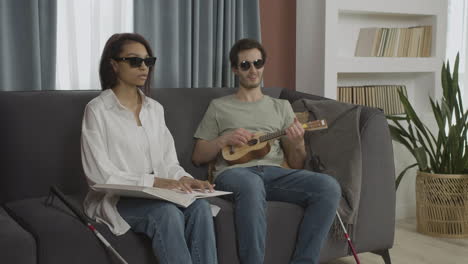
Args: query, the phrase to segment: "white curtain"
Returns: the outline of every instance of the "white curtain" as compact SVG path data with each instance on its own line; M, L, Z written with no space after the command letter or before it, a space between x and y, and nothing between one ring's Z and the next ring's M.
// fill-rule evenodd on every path
M467 18L468 10L468 0L448 0L447 29L446 57L446 61L449 60L451 69L453 72L453 65L458 51L460 53L459 76L459 83L462 93L464 106L466 110L468 107L468 74L466 65L468 57L467 47L467 38L468 16Z
M133 0L57 0L57 42L56 89L68 90L91 89L100 89L99 75L98 72L100 57L106 41L113 33L133 32Z

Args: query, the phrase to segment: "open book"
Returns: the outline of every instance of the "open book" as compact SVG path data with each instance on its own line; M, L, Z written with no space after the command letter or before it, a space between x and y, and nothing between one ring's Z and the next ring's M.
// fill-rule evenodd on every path
M210 192L202 192L199 190L193 190L192 193L186 193L180 190L174 190L150 187L137 186L127 185L105 184L96 184L91 187L94 191L103 192L121 196L132 197L154 199L165 200L176 204L185 208L187 207L197 199L224 195L231 194L231 192L220 191Z

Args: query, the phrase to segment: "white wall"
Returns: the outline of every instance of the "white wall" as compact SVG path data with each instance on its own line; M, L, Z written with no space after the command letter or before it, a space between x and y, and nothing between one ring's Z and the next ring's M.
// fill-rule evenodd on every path
M325 27L325 0L297 0L296 39L296 90L318 95L323 95L324 91L323 87L324 83L324 59Z
M412 168L406 172L406 174L400 183L399 187L396 193L396 219L411 218L416 218L416 195L415 188L416 174L417 168ZM402 170L408 166L415 163L414 159L408 150L402 145L393 141L394 158L396 174L399 175Z
M468 24L467 20L468 18L468 0L448 0L447 32L446 53L445 61L449 60L451 69L453 70L453 66L457 53L460 52L459 77L459 83L463 98L465 110L468 109L468 72L467 68L468 56L467 48L468 36L467 28Z

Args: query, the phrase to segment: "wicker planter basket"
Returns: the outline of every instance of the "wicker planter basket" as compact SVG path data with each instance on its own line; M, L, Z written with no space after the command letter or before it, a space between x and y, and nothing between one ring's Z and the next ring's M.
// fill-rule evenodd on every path
M468 237L468 174L461 175L441 174L431 174L418 171L416 181L416 199L417 221L417 228L418 232L429 235L439 237L460 238L464 238Z

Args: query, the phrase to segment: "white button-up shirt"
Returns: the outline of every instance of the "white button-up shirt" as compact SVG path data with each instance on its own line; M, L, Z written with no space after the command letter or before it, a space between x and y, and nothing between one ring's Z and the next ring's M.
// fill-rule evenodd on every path
M139 90L142 97L142 105L139 117L143 128L146 133L149 146L149 155L136 138L142 135L132 112L120 104L117 97L111 89L107 89L88 103L85 109L82 126L81 151L83 168L89 185L100 184L119 184L143 186L153 186L156 177L178 180L184 176L190 176L179 164L177 157L173 138L165 124L163 107L153 99L147 97ZM119 214L116 207L119 200L118 196L99 193L90 189L84 201L84 208L87 215L99 222L107 224L114 234L121 235L131 228ZM151 163L148 167L148 156L151 157Z

